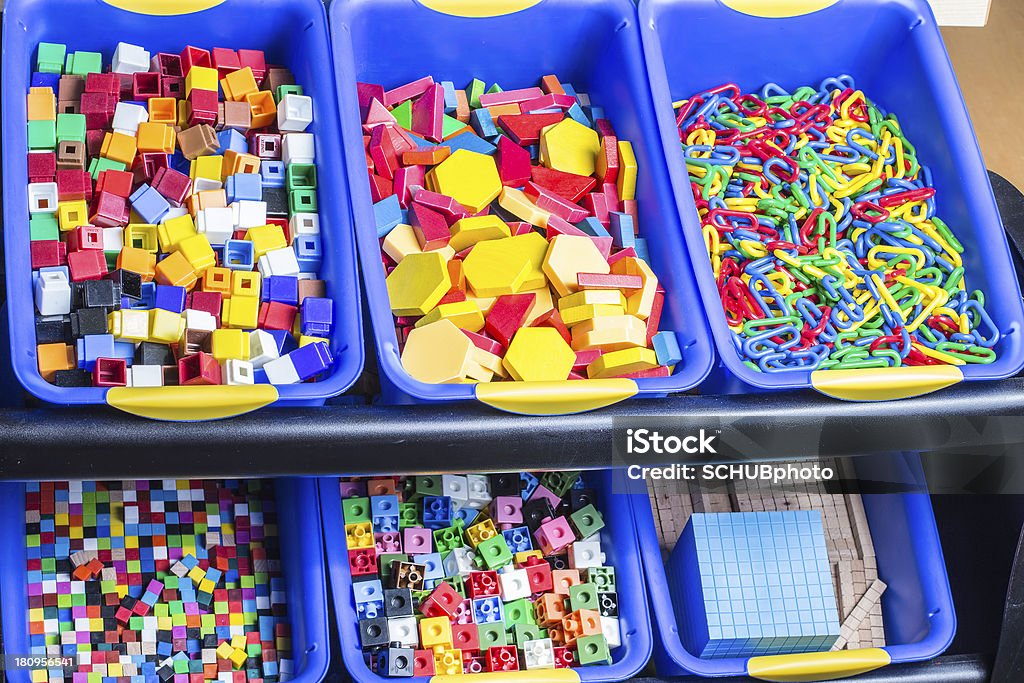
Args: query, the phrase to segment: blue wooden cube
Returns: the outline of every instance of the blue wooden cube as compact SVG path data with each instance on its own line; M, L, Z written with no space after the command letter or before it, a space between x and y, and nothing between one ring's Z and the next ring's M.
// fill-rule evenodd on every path
M685 645L692 654L704 658L726 658L828 651L839 636L840 622L820 511L771 512L693 514L670 557L668 565L673 600Z

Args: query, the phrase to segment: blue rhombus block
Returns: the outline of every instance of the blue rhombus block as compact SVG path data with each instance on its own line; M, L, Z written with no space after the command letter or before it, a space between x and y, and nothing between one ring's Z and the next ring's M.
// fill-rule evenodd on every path
M820 511L786 511L772 512L693 514L668 561L672 597L684 643L691 653L702 658L726 658L828 651L839 637L840 623Z

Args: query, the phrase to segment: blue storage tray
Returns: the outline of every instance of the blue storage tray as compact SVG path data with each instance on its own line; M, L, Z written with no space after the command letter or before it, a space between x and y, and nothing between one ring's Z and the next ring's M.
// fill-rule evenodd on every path
M621 471L603 470L583 474L588 486L596 490L606 526L600 533L606 564L614 567L619 603L618 607L622 646L611 650L613 664L569 669L533 670L516 674L479 674L466 676L466 680L517 680L535 683L570 683L574 680L596 683L626 680L636 675L648 662L652 649L651 625L633 515ZM324 477L319 482L328 567L343 660L355 683L385 683L393 679L373 673L366 664L360 647L346 544L338 477ZM412 680L425 681L424 676Z
M13 365L21 384L37 397L53 404L101 404L108 401L130 411L164 419L199 419L228 416L268 405L318 405L349 388L360 375L364 360L358 280L346 178L342 168L337 106L330 66L326 12L320 0L260 0L258 6L243 0L111 0L111 5L101 0L8 0L3 15L3 180L7 285ZM329 346L336 362L322 381L284 386L259 385L247 387L164 387L159 390L86 388L59 388L45 381L38 372L33 317L35 313L29 255L27 179L26 95L39 41L66 43L70 49L101 51L107 64L118 41L124 40L155 51L180 52L186 45L265 49L268 63L287 65L314 100L314 121L308 130L315 134L320 193L319 210L325 249L321 274L334 301L334 327Z
M876 554L879 576L887 585L882 604L887 647L872 649L753 658L701 659L688 652L682 642L680 628L671 599L652 600L657 642L654 658L659 674L667 676L693 674L709 677L752 675L778 665L777 673L791 673L798 668L807 678L768 678L764 680L829 680L877 668L886 664L928 660L941 654L954 639L956 618L942 551L929 496L921 492L927 487L917 454L891 454L855 458L856 472L862 481L901 482L915 493L864 494L862 498ZM643 481L630 482L639 543L650 594L667 598L671 595L647 490Z
M327 675L329 661L328 618L322 536L315 478L279 478L274 483L281 549L282 573L285 581L292 638L292 653L295 669L294 683L318 683ZM31 651L28 638L27 561L25 530L25 484L5 482L0 484L0 545L6 549L0 557L0 590L2 594L2 620L4 651L9 654L28 655ZM23 669L6 671L8 683L30 683L30 671Z
M1001 220L968 114L933 14L925 0L809 0L791 3L741 0L639 0L639 12L642 37L658 121L691 260L722 364L701 390L733 393L814 387L835 397L873 400L922 394L962 380L1004 379L1024 368L1024 309ZM774 81L787 88L819 84L825 77L852 74L859 89L885 109L897 115L908 137L917 147L919 160L933 171L938 211L965 246L964 263L968 285L985 291L987 308L1004 337L996 346L998 358L993 364L962 366L962 374L949 366L873 370L759 372L744 365L735 350L702 237L674 120L672 102L727 82L737 83L745 93Z
M521 413L567 413L608 404L632 396L658 396L695 387L710 371L713 354L705 320L693 303L698 293L688 268L674 200L665 172L665 158L658 141L633 4L627 0L495 0L484 2L460 2L400 0L338 0L330 8L334 57L358 245L386 403L480 400ZM529 87L553 72L601 105L621 138L633 143L639 168L637 190L641 235L648 239L652 267L667 291L661 327L677 333L684 358L671 377L634 380L577 381L552 383L428 384L412 379L403 369L385 282L366 168L355 82L379 83L388 89L427 75L455 82L460 87L475 77L510 87ZM460 11L473 16L453 16Z

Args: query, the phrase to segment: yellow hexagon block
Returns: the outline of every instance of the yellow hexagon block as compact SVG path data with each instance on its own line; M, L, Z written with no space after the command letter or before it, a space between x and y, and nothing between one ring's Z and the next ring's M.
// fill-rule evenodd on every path
M592 362L587 368L588 377L592 379L598 379L615 377L651 369L658 367L656 352L650 349L637 347L604 353Z
M485 215L464 218L457 221L451 226L451 237L449 244L455 251L459 252L482 241L506 238L511 236L511 232L507 224L496 215Z
M522 191L516 188L504 187L499 197L499 206L517 218L532 225L546 228L551 213L541 209Z
M569 235L558 235L550 241L543 263L543 271L561 297L578 291L578 273L592 273L609 274L610 266L593 241L588 237Z
M540 148L541 160L549 168L584 176L592 176L595 171L597 155L600 151L600 141L596 131L567 117L560 122L545 129L541 135Z
M575 361L575 353L555 329L548 327L521 328L512 339L503 361L504 367L515 380L524 381L559 381L567 379Z
M437 192L451 197L475 213L482 211L489 203L499 196L503 187L493 157L461 148L427 173L427 183Z
M511 237L509 241L515 251L527 257L530 262L530 270L523 285L523 290L532 290L547 286L548 282L543 268L543 264L548 248L548 242L542 235L536 232L532 232Z
M595 317L575 325L572 330L572 348L577 351L596 349L608 352L635 347L646 347L646 324L639 318L628 315L607 315Z
M650 315L657 291L658 279L645 261L641 258L625 257L616 262L612 268L613 274L634 275L640 275L643 283L641 288L633 291L630 295L626 297L627 312L642 319L646 320Z
M510 238L497 240L489 240L481 242L474 246L463 262L463 270L466 280L477 297L494 297L517 293L522 289L532 269L531 259Z
M407 255L385 280L393 314L397 316L424 316L435 307L451 286L450 277L446 262L442 255L434 251Z
M401 358L403 366L412 378L428 383L456 383L462 381L466 375L468 365L472 359L472 350L474 346L468 337L451 321L445 319L410 330Z
M422 327L443 319L450 320L458 327L476 333L484 327L485 322L482 312L475 302L469 300L439 305L415 323L415 327Z

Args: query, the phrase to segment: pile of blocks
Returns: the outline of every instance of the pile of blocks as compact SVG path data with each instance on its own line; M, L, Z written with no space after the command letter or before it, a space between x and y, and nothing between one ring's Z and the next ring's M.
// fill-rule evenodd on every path
M368 666L382 676L407 677L562 668L612 663L612 650L621 645L614 567L606 565L600 532L605 527L594 490L586 488L577 472L549 472L537 474L448 475L344 481L340 484L359 641Z
M28 194L38 367L44 379L61 387L99 387L270 383L280 385L310 380L332 366L329 342L335 308L319 275L323 258L318 209L314 135L306 131L313 120L314 103L287 69L266 64L263 51L186 47L180 54L156 53L122 41L105 72L101 53L69 50L64 44L40 43L28 99Z
M29 645L33 656L69 657L73 663L62 668L32 670L32 683L90 683L98 680L241 683L285 681L293 676L291 636L280 558L273 488L265 481L156 481L27 483L26 516Z

